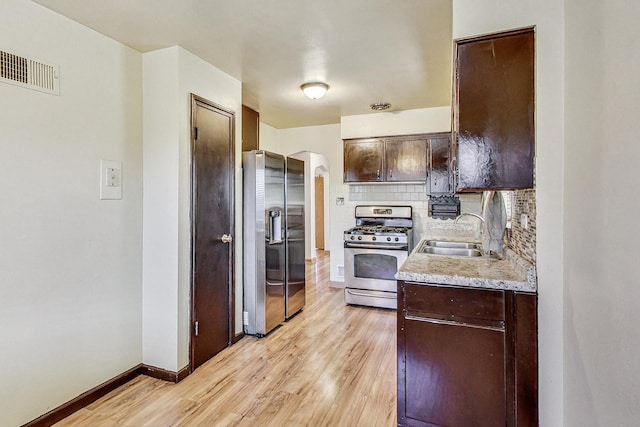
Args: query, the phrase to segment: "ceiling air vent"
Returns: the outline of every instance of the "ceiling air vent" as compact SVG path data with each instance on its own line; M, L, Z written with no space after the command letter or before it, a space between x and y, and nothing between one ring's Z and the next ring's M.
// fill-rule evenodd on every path
M51 94L59 95L58 75L58 71L57 67L32 58L17 55L0 50L0 82L7 83Z

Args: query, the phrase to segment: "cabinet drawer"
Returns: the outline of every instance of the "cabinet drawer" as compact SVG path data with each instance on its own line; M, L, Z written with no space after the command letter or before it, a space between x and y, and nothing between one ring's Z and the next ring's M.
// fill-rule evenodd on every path
M419 316L426 316L444 320L463 321L470 319L496 321L503 322L505 318L505 298L504 291L498 290L493 290L432 286L421 284L404 283L404 310Z

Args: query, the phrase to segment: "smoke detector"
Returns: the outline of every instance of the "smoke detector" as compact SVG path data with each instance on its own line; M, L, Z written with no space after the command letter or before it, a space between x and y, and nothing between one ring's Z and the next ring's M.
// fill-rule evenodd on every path
M386 103L380 102L378 103L374 103L370 105L370 108L375 111L381 111L389 109L391 106L391 104L390 103Z

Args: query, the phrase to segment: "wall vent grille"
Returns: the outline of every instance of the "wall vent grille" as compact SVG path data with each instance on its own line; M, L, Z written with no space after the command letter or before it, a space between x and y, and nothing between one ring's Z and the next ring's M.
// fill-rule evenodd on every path
M52 94L59 95L58 74L58 67L45 63L36 59L22 56L0 50L0 82L7 83Z

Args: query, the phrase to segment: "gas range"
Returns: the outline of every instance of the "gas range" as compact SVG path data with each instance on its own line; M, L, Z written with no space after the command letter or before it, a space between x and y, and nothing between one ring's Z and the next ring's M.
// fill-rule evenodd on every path
M390 242L407 244L408 240L408 232L410 228L406 227L370 226L356 226L344 232L344 241L377 242L381 242L386 243Z
M355 210L356 223L354 227L344 232L345 280L345 303L351 304L393 309L397 308L397 283L395 279L395 275L413 247L412 218L412 206L357 206Z
M412 210L411 206L357 206L355 211L356 221L356 226L344 232L344 237L345 247L348 246L348 242L359 243L399 244L406 245L412 243Z

